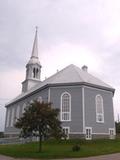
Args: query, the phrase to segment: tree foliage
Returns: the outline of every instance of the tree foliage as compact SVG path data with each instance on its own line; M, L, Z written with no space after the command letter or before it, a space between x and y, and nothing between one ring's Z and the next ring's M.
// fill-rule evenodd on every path
M4 132L0 132L0 138L4 138Z
M120 122L115 122L116 132L118 134L120 134Z
M61 123L58 119L59 109L54 109L56 108L51 107L51 103L48 103L35 101L34 102L30 104L26 107L25 112L24 112L22 117L18 119L15 125L15 127L20 128L21 130L22 136L26 136L26 137L35 135L39 136L39 151L43 150L42 149L42 140L46 138L53 137L54 137L57 139L59 139L64 136L64 133L62 131Z

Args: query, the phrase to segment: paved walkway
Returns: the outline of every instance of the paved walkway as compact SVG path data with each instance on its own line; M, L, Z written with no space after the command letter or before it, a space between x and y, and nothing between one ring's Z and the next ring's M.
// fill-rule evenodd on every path
M120 153L116 153L118 154L114 154L99 156L95 157L81 158L75 158L69 159L71 158L63 159L55 159L58 160L120 160ZM0 160L34 160L32 159L21 159L13 158L1 155L0 156Z
M120 160L120 153L116 153L118 154L113 154L100 156L93 157L83 158L79 158L67 159L63 159L66 160ZM60 158L59 160L61 160ZM57 160L58 160L58 159L57 158Z

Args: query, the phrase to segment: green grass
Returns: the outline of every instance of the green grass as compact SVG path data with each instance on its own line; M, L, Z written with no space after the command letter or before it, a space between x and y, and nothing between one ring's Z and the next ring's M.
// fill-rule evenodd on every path
M99 155L115 153L120 152L120 139L115 139L117 140L97 140L89 141L81 140L77 140L59 141L61 142L53 141L47 141L43 143L43 150L40 154L38 151L38 143L19 144L15 145L0 145L0 154L18 158L41 158L48 159L59 158L63 158L84 157L95 156ZM76 144L79 144L81 148L80 151L76 152L73 152L72 150L72 146Z

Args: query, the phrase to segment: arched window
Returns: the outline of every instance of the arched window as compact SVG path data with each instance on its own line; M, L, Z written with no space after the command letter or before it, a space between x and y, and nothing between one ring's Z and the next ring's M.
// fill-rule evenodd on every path
M7 108L7 114L6 123L6 127L9 127L10 115L10 108Z
M22 114L25 112L26 104L25 102L22 107Z
M37 68L33 68L33 78L39 78L39 69Z
M33 68L33 78L37 77L36 76L36 72L35 74L36 71L35 70L37 69Z
M61 95L61 121L70 121L71 119L71 95L69 93L65 92Z
M15 108L11 108L11 119L10 123L11 121L10 126L13 127L14 126L15 114Z
M103 123L104 123L104 114L103 103L103 99L101 95L96 95L96 122Z
M34 102L34 100L30 100L30 104L33 104Z
M38 74L39 72L38 67L36 70L36 78L40 77L39 76Z
M20 106L18 105L16 109L16 118L15 116L16 120L17 122L18 117L19 119L20 113Z

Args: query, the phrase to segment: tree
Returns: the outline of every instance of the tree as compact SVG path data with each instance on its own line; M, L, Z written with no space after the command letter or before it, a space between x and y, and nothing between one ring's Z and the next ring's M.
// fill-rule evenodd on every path
M119 122L115 122L116 132L118 134L120 134L120 122L118 121Z
M4 132L0 132L0 138L4 138Z
M61 139L59 138L64 137L64 134L62 130L61 123L58 119L59 109L56 109L51 106L51 103L48 103L35 101L34 102L30 104L26 107L25 112L24 112L22 117L18 119L15 125L16 128L20 128L21 130L22 135L27 137L29 136L38 135L39 137L39 150L41 153L42 149L42 142L43 138L50 137L54 137L57 139Z

